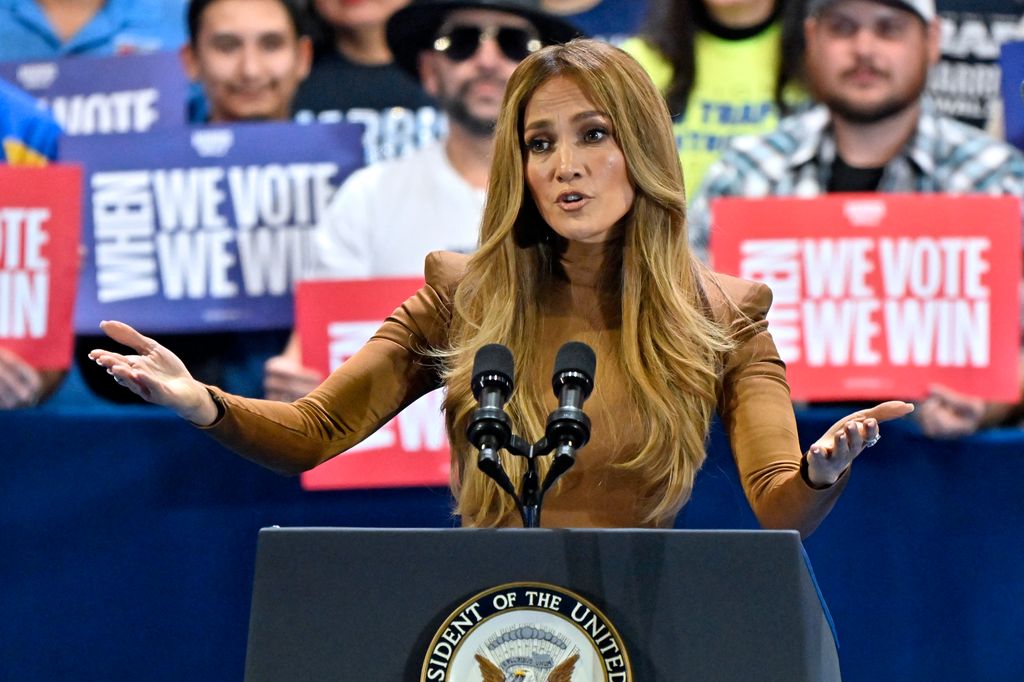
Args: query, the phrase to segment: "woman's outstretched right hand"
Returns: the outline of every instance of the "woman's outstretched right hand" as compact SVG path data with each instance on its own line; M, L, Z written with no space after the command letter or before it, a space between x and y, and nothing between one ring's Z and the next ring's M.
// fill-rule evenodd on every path
M103 321L99 327L113 340L133 349L136 354L128 355L97 349L90 352L89 357L111 374L115 381L149 402L168 407L182 417L198 425L209 425L217 418L218 410L207 388L193 378L179 358L154 340L143 335L128 325L115 321Z

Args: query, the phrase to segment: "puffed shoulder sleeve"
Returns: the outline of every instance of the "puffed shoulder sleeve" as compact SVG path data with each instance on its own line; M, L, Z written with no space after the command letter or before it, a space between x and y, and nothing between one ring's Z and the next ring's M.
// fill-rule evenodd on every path
M221 411L221 417L207 429L211 436L229 448L254 461L283 473L297 473L308 469L362 441L408 405L426 393L440 386L440 367L432 351L444 347L451 319L452 296L465 267L466 256L435 252L426 259L424 286L402 304L385 320L367 343L329 376L322 385L307 396L291 404L233 396L211 387L211 392Z
M816 528L834 504L848 477L844 475L838 483L824 490L810 488L800 474L801 449L784 364L770 335L767 315L773 296L768 286L719 275L709 289L712 310L730 331L734 346L724 359L719 398L719 413L728 436L744 491L761 525L767 528L797 529L806 537Z

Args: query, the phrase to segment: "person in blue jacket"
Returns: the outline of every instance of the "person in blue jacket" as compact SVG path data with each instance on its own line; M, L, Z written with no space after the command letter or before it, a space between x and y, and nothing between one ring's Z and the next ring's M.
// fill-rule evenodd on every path
M185 0L0 0L0 61L17 61L58 58L83 55L104 56L133 53L145 53L179 48L186 41L185 18Z

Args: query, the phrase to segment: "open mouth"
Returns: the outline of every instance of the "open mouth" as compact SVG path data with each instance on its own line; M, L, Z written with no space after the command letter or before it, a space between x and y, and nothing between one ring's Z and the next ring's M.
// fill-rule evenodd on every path
M572 212L580 210L588 203L590 199L587 195L577 192L566 192L559 195L556 203L559 208L566 212Z

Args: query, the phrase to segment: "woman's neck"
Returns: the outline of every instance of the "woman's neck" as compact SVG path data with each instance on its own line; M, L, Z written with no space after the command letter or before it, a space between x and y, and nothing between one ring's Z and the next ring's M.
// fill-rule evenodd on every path
M778 8L776 0L756 0L736 6L712 7L705 5L696 8L695 18L701 27L713 35L730 40L741 40L758 34L772 24L776 17Z
M575 285L590 287L605 287L618 279L612 275L621 268L622 245L615 238L599 243L587 243L575 241L568 241L560 256L560 263L567 280Z
M355 30L339 30L336 34L335 46L338 52L351 62L362 65L380 65L390 63L393 59L392 55L387 46L385 34L385 26L382 26Z

